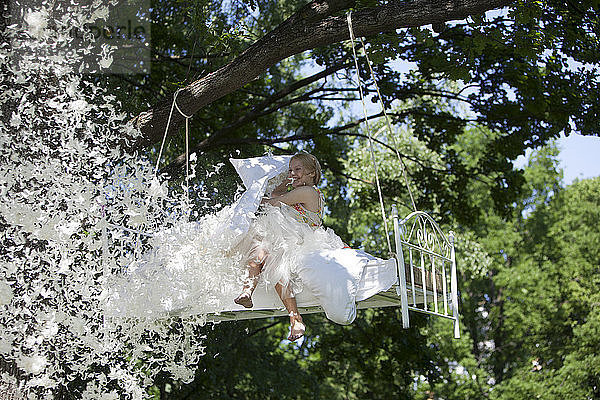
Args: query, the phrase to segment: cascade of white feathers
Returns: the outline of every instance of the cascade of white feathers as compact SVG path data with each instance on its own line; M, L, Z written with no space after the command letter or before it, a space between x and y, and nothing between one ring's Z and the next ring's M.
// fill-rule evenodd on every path
M182 190L172 191L154 175L149 162L122 151L121 144L140 134L125 122L129 118L119 111L114 96L83 80L76 70L78 52L61 56L60 47L70 48L67 28L80 25L106 14L101 2L94 2L95 6L69 6L57 14L49 5L25 15L25 25L8 26L0 52L0 105L3 115L0 126L0 357L9 367L0 372L0 384L37 398L52 398L57 389L78 382L81 399L144 398L154 376L162 370L183 381L194 378L194 366L203 354L202 337L199 333L207 312L218 310L225 284L238 288L239 270L235 259L225 257L212 245L211 231L221 223L218 214L203 220L202 224L185 222L188 211ZM133 292L138 299L146 294L148 302L138 301L139 310L130 309L132 317L116 317L112 307L132 300ZM197 305L185 318L168 318L168 312L177 309L179 303ZM136 276L150 277L154 285L136 288ZM55 49L51 56L40 56L40 49ZM110 56L107 52L98 64L110 63ZM60 20L50 20L52 15L61 15ZM134 231L150 233L151 237Z

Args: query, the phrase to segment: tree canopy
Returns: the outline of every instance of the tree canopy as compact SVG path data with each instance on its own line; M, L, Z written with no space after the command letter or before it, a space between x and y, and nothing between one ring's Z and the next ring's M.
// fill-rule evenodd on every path
M429 209L433 197L443 206L441 212L458 215L476 212L462 200L470 179L486 179L496 207L507 212L523 183L522 173L512 168L512 162L528 148L535 148L573 129L582 134L597 135L598 75L596 60L598 18L594 2L583 2L577 5L559 2L517 2L497 11L483 13L508 4L483 1L459 4L361 1L265 2L157 2L152 9L152 67L150 75L108 78L127 97L124 101L147 140L137 146L152 146L161 140L175 91L179 88L178 104L184 113L191 115L191 152L205 152L212 163L241 148L245 155L260 153L269 148L277 152L293 152L302 146L312 150L342 181L350 178L339 164L347 149L360 134L359 119L338 111L358 101L345 15L352 10L355 34L366 36L366 47L381 88L382 99L395 125L405 127L431 151L441 154L440 167L409 171L422 194L418 200ZM180 133L172 141L164 171L174 176L181 174L184 157L180 127L184 117L175 111L169 133ZM459 154L453 149L465 129L482 129L484 151L475 165L468 160L468 154ZM372 95L374 89L362 55L359 71ZM332 30L324 31L312 26L300 36L295 29L310 24L325 25ZM402 61L415 67L404 74L393 67ZM372 14L392 25L376 25L368 16ZM294 47L297 39L315 44L311 47ZM410 17L392 18L390 12L404 12ZM213 85L215 78L229 89ZM264 47L277 55L267 58ZM444 184L453 176L452 189ZM323 34L324 42L311 39ZM410 157L409 150L401 150L404 156Z

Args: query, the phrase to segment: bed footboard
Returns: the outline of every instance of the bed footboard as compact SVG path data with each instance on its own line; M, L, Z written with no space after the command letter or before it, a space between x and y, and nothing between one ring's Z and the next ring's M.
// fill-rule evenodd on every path
M460 338L457 277L454 244L454 235L451 231L447 238L437 224L427 213L420 211L414 211L400 222L395 205L392 210L393 215L396 252L396 260L398 279L397 293L400 298L403 327L407 329L410 325L409 311L418 312L445 318L452 320L454 325L454 338Z

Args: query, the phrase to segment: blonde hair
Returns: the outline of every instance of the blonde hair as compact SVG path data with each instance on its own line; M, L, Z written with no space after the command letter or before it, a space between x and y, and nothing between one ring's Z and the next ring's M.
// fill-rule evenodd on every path
M300 161L306 170L310 173L314 173L314 185L316 185L320 182L321 178L321 167L319 162L316 157L306 152L302 152L294 155L290 161L295 159Z

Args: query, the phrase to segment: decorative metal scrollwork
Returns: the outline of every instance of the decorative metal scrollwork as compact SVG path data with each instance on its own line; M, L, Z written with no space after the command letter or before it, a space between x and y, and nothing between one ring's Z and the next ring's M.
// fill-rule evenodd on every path
M401 230L403 238L406 242L412 243L425 250L446 257L450 257L450 249L451 245L437 224L428 214L419 211L411 214L401 222Z

